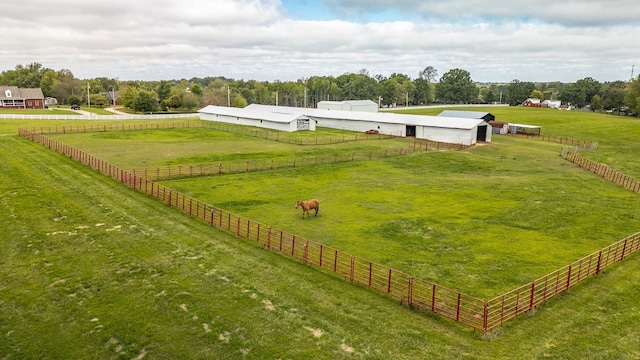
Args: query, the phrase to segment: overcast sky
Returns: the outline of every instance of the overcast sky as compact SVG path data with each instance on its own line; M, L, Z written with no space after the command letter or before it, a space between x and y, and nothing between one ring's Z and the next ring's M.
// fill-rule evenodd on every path
M441 75L451 69L460 68L469 71L473 80L481 82L538 81L572 82L589 76L599 81L629 80L633 64L637 65L634 75L640 72L640 0L558 0L554 2L509 0L144 0L77 1L73 0L23 0L3 3L0 9L0 71L14 69L16 65L37 62L53 70L70 69L78 79L104 77L132 80L189 79L193 77L220 76L237 79L274 80L288 81L319 75L339 75L367 69L371 75L380 74L387 76L394 72L406 74L414 79L425 66L434 66Z

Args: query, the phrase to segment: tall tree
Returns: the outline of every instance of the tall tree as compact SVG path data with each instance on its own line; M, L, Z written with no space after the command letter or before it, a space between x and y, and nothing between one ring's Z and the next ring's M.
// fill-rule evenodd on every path
M636 79L631 81L627 83L627 90L625 94L625 105L629 106L629 111L637 116L640 116L640 75Z
M162 101L168 99L171 95L171 86L167 81L163 80L162 79L156 89L159 101Z
M598 81L590 77L586 77L586 78L578 80L575 84L581 92L584 92L585 96L584 100L584 104L590 104L593 97L594 96L600 93L602 86Z
M513 106L519 105L523 103L535 89L535 85L531 82L522 82L518 79L514 79L508 86L508 93L506 98L506 102Z
M625 103L626 83L622 81L616 81L605 85L603 91L602 102L603 108L607 110L611 110L615 109L619 114L621 110Z
M452 103L472 103L478 93L478 88L472 80L469 72L462 69L452 69L442 76L436 88L436 94L438 99L443 102Z
M419 78L425 80L430 83L435 83L437 80L438 74L437 69L436 69L432 66L428 66L419 72Z

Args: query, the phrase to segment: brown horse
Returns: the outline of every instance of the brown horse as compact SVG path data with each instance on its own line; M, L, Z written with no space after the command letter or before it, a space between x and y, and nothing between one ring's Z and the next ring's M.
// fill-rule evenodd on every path
M304 216L306 212L308 216L310 219L310 215L309 210L314 209L315 209L315 215L313 216L317 217L317 214L319 210L319 201L316 199L311 199L313 200L303 201L301 200L296 202L296 210L298 207L302 207L302 217L304 220Z

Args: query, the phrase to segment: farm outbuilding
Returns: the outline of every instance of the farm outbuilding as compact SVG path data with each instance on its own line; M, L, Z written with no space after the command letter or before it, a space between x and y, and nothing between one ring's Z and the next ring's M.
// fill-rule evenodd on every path
M253 104L245 108L247 109L301 115L305 115L319 126L323 127L362 132L374 130L381 134L385 134L404 137L412 137L440 142L457 144L472 145L479 141L491 141L491 128L487 122L481 119L447 118L433 116L411 115L388 113L331 110L313 109Z
M320 101L317 105L317 109L330 110L355 111L368 112L378 112L378 104L370 100L349 100L345 101Z
M541 131L541 127L536 125L516 124L511 123L507 126L509 126L509 132L512 134L537 135L540 135Z
M245 108L241 108L223 107L210 105L199 110L201 120L229 123L233 124L253 126L289 132L305 130L315 130L316 123L303 114L294 114L276 113L267 111L253 110Z

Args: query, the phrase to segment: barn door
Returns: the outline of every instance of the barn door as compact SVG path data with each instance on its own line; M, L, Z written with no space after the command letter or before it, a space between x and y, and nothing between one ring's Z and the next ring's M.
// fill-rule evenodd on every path
M479 125L477 131L477 141L486 141L486 139L487 125Z
M409 137L415 137L416 135L416 126L408 126L407 124L406 129L406 136Z

